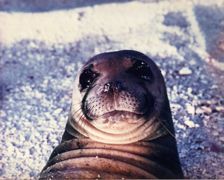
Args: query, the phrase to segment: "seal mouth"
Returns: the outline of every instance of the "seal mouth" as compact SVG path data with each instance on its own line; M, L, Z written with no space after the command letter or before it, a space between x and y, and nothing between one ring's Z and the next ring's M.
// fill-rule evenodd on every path
M145 113L138 112L122 111L118 110L115 110L105 113L99 117L97 118L99 119L103 119L105 123L108 122L115 122L113 123L120 121L128 121L128 123L136 123L138 122L138 118L139 120Z
M150 98L133 111L132 112L131 106L129 111L127 108L118 107L114 107L110 109L109 109L101 114L95 114L91 113L90 108L88 108L88 104L86 103L85 102L82 110L84 115L87 120L92 121L98 121L106 123L106 122L110 122L127 121L130 123L134 123L138 121L140 119L146 117L151 116L151 114L155 109L155 102L153 98L151 96Z
M144 114L146 113L140 112L134 112L128 111L118 110L114 110L103 114L101 117L106 118L110 117L111 116L130 116L130 117L134 115L139 116Z

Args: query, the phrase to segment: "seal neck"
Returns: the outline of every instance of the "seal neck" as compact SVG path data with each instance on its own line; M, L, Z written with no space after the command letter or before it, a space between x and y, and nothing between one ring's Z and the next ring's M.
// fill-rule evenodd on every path
M167 130L169 129L164 128L159 119L153 118L148 121L144 122L142 125L131 131L127 133L119 134L113 134L101 131L84 119L81 121L77 121L70 116L66 125L65 131L62 138L62 142L68 140L72 139L89 138L97 142L99 142L109 144L128 144L144 140L144 141L148 141L153 140L171 133ZM77 122L81 122L80 124Z

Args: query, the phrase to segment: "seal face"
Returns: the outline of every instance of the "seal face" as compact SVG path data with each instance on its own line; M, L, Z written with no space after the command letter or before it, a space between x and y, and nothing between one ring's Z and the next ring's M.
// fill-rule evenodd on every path
M77 76L74 87L71 114L69 119L70 129L75 129L81 134L99 142L102 142L116 144L125 144L138 141L147 138L155 138L162 132L161 121L159 123L158 119L161 114L161 108L165 105L167 99L165 85L163 78L160 71L151 59L140 52L126 50L121 51L105 53L95 56L88 61L80 71ZM67 132L71 135L75 132L69 131Z
M123 57L119 59L106 60L93 64L92 64L82 71L79 79L81 92L85 91L82 103L82 110L86 118L92 122L96 126L104 131L108 131L116 133L123 131L128 128L126 125L140 124L142 116L146 116L153 109L154 103L153 96L147 92L145 83L151 83L152 77L151 71L148 65L143 61L132 58ZM98 126L102 124L102 128Z

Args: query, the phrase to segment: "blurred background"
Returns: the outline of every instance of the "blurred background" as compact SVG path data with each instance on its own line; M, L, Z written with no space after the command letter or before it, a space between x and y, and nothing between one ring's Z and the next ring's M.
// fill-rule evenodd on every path
M0 179L15 179L36 178L48 159L50 154L60 141L66 123L71 102L72 85L77 71L84 62L97 53L126 49L131 49L140 51L151 57L161 69L165 79L175 125L179 152L184 173L186 178L220 178L224 178L223 166L224 156L224 85L224 0L213 1L205 0L94 0L78 0L74 1L64 0L0 0L0 133Z

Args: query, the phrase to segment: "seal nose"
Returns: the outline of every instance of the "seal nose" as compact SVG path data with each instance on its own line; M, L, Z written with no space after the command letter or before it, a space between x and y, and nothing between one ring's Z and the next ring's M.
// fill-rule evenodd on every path
M109 82L104 85L104 92L118 92L122 90L123 89L122 84L121 82L117 81L112 81L114 82Z

